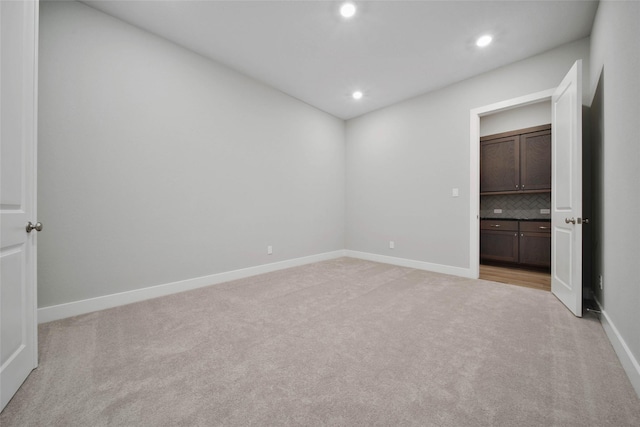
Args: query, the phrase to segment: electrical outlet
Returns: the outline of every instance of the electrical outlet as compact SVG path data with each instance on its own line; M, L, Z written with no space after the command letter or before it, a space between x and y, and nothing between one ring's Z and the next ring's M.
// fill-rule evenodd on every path
M389 241L389 247L390 249L394 249L395 247L395 242L393 241Z
M599 277L599 284L600 290L603 290L603 277L601 274Z
M550 214L550 209L546 209L542 208L544 209L540 209L540 214Z
M273 253L273 248L270 244L268 247L267 245L267 254L270 255Z
M494 209L494 213L499 214L503 213L503 210L501 209Z

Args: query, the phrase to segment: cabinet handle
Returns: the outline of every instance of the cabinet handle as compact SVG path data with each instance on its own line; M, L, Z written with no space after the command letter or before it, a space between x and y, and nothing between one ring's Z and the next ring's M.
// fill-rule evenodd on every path
M515 188L518 189L518 185L516 183Z
M514 236L517 237L517 233L514 233Z
M524 189L525 187L525 186L523 183L521 186L521 189Z
M549 229L549 227L543 226L539 226L539 229Z
M524 234L522 232L521 237L524 237Z
M490 227L496 227L497 228L502 226L500 224L492 225L494 224L490 225Z

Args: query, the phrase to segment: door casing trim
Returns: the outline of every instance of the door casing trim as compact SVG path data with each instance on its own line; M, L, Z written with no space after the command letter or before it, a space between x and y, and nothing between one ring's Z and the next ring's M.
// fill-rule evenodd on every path
M469 265L470 276L477 279L479 276L479 206L480 190L479 185L480 181L479 177L480 169L480 118L487 115L545 101L550 101L555 88L542 91L475 108L470 110L470 185L469 196L470 200Z

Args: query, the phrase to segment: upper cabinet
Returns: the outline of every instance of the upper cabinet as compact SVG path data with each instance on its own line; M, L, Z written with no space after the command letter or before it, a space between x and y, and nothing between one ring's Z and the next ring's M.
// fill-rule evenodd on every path
M492 139L485 141L481 141L480 154L480 160L481 164L480 173L480 189L481 193L488 192L493 192L518 191L520 183L520 135Z
M551 125L544 125L537 127L483 137L481 138L480 157L480 194L487 194L523 192L545 192L551 190Z
M520 136L520 189L524 191L531 190L551 190L551 131L550 126L547 130L522 134Z

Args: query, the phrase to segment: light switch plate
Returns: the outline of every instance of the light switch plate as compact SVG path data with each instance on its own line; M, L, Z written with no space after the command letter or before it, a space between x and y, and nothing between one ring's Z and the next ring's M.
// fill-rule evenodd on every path
M452 191L452 197L458 197L459 195L459 189L457 188L453 188Z

